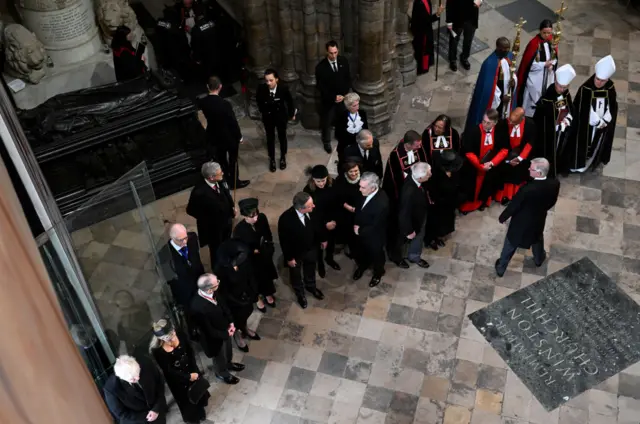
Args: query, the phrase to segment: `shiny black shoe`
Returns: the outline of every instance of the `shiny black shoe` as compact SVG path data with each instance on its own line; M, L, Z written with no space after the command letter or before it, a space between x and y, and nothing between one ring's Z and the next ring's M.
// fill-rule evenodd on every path
M261 338L258 334L259 333L254 333L254 334L252 337L250 334L246 334L246 338L247 337L252 340L258 341L262 339Z
M460 62L462 66L465 70L470 70L470 62L466 59L461 59Z
M436 242L438 246L443 247L445 246L445 242L441 239L436 239Z
M485 206L484 204L477 209L480 211L484 211L486 209L486 205Z
M332 152L332 148L330 143L324 143L323 146L326 153L331 154Z
M262 313L266 313L267 311L267 310L266 306L265 306L261 308L256 305L257 310L261 312Z
M404 259L398 262L394 262L397 266L403 269L408 269L410 266L406 260Z
M247 353L249 350L248 343L247 345L245 340L245 345L244 347L240 346L236 338L234 336L233 338L236 345L239 350L245 353Z
M429 268L430 264L426 261L422 259L421 258L418 262L414 262L421 268Z
M269 162L269 168L270 172L276 172L276 164L275 159L271 158Z
M315 298L319 300L323 300L324 299L324 295L321 290L320 290L316 288L312 289L306 289L308 292L312 294Z
M340 265L332 258L329 258L325 259L326 264L330 266L333 269L337 271L340 271L341 269Z
M454 72L457 72L458 68L457 67L457 63L455 61L451 61L453 62L450 62L450 67L449 65L450 69Z
M499 259L497 260L496 261L494 266L497 276L502 278L506 270L500 270L498 267L499 263Z
M233 371L237 372L242 371L245 369L245 365L240 363L231 362L228 364L228 368Z
M428 247L435 251L436 251L440 248L439 247L436 241L434 241L436 240L432 241L426 246Z
M232 385L234 385L238 383L239 382L239 378L235 377L236 376L231 375L224 377L217 374L215 376L218 380L222 381L227 384Z
M544 253L544 254L541 261L540 262L536 262L534 258L534 263L536 267L540 267L545 262L546 258L546 253Z
M377 286L381 282L381 278L380 277L376 277L374 276L371 280L369 284L369 287L372 288Z
M240 189L245 187L249 185L251 181L247 180L238 180L237 182L236 180L235 187L236 189ZM229 188L232 189L234 188L234 185L233 185Z
M302 296L297 296L297 300L299 304L302 309L306 309L308 305L308 303L306 297Z
M501 205L505 206L509 203L509 199L507 197L503 197L501 201Z
M280 168L281 170L285 170L287 166L286 158L283 155L280 160Z
M360 279L363 275L365 271L365 269L357 268L354 273L353 276L353 280L356 281Z

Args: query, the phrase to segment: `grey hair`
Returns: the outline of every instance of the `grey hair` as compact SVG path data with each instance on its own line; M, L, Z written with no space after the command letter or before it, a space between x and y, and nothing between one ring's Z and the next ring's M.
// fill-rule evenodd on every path
M379 189L380 185L380 179L375 173L371 172L364 172L361 177L361 181L365 182L370 187L374 187L375 189Z
M221 168L220 164L216 162L212 161L211 161L204 163L201 168L201 173L203 178L208 178L216 174Z
M218 278L213 274L207 273L205 273L198 278L197 285L198 289L205 291L210 289L214 287L213 280L214 278Z
M354 102L359 101L360 101L360 97L358 94L354 92L350 92L345 95L343 100L345 107L347 107L351 106Z
M128 382L140 375L140 366L136 359L131 356L125 355L120 355L116 360L114 367L114 372L117 377Z
M184 225L179 223L176 223L170 226L169 235L171 239L175 239L177 236L178 232L182 230L185 232L187 231L185 226Z
M359 145L361 145L367 141L368 141L369 137L373 137L373 135L371 131L364 129L357 133L356 140Z
M535 158L530 160L533 167L533 169L540 173L541 177L546 177L548 174L550 167L550 165L547 159L543 158Z
M411 166L411 172L413 176L416 180L424 178L428 173L431 169L431 167L428 163L424 162L417 162Z
M304 192L299 192L294 195L292 203L294 208L294 209L298 210L303 209L305 205L311 197L308 193Z

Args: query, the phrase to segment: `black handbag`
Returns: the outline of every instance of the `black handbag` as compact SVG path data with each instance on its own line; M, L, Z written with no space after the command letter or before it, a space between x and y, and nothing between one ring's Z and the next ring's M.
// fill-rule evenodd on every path
M191 384L188 389L188 397L190 402L195 405L199 403L203 397L208 391L210 384L208 380L201 376Z

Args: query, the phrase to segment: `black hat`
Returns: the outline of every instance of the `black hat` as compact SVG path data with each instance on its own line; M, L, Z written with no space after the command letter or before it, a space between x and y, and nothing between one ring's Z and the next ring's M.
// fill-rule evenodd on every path
M328 174L328 169L323 165L317 165L312 168L311 167L310 173L311 177L315 179L322 179L328 177L329 173Z
M462 157L452 150L444 150L440 156L440 160L442 168L447 172L455 172L459 171L463 164Z
M173 330L174 332L174 328L171 322L167 320L167 325L158 329L153 331L154 335L158 337L163 337L169 335Z
M258 210L259 200L256 198L246 198L248 199L243 199L238 202L240 212L242 216L249 216Z
M223 267L229 267L229 268L242 265L248 257L248 248L244 243L239 240L233 239L228 239L219 246L216 255L216 265Z

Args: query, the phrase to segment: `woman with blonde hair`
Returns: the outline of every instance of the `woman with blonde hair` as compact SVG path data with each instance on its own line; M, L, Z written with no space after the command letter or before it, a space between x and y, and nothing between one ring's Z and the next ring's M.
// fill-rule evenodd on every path
M356 93L352 92L345 95L343 103L346 109L337 114L335 120L335 137L338 142L337 149L339 164L340 166L344 161L344 149L348 146L356 143L356 135L363 129L368 129L367 115L365 111L360 109L360 96Z
M181 332L177 332L168 320L162 319L153 324L153 336L149 349L162 371L169 387L180 410L183 420L187 423L198 423L206 419L205 409L210 396L206 389L209 384L199 380L204 379L196 364L194 352L185 334ZM197 383L198 387L194 387Z

